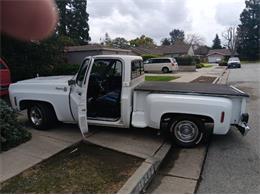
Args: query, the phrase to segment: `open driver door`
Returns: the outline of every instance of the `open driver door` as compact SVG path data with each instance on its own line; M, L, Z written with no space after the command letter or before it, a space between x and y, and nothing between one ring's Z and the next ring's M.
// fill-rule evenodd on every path
M87 138L86 137L89 131L88 130L87 113L87 95L89 79L92 66L93 60L94 62L93 58L87 58L90 60L89 63L88 68L87 66L86 72L82 86L82 93L78 106L78 121L81 133L82 133L83 138Z

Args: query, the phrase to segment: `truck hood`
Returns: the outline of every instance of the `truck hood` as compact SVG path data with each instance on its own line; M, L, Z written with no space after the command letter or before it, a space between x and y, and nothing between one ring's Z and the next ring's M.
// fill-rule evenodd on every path
M38 84L36 83L44 84L67 84L68 80L72 79L74 75L71 75L67 76L54 76L42 77L38 77L31 79L20 81L16 82L18 83L25 84Z

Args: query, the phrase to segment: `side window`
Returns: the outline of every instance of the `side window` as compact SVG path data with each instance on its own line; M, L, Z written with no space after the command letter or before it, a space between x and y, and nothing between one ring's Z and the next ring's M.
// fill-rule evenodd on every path
M171 63L170 59L161 59L161 63Z
M81 66L76 78L76 83L78 86L82 86L83 81L87 70L88 64L89 66L89 61L91 60L87 59L83 62L82 66Z
M159 59L154 59L153 58L152 63L159 63L160 62Z
M134 79L144 74L144 65L142 61L140 60L134 60L136 61L132 61L131 66L131 79Z
M2 70L7 68L3 65L5 64L0 63L0 69Z

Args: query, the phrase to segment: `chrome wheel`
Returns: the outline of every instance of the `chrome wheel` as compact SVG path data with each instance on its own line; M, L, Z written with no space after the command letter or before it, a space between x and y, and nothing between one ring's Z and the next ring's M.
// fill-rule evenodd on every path
M199 135L199 131L198 127L194 122L187 120L183 120L178 122L174 125L174 127L173 132L176 138L180 141L184 143L188 143L193 142L197 139Z
M30 109L30 118L33 124L37 126L40 126L43 120L42 112L41 111L38 107L34 106Z

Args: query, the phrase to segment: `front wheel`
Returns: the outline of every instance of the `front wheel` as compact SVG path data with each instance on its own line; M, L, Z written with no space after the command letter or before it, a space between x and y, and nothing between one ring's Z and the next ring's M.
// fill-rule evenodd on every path
M180 117L173 120L172 121L169 126L170 134L173 140L178 146L187 148L191 148L196 146L201 143L201 142L205 136L205 127L203 122L199 119L192 117Z
M35 104L31 104L27 111L28 118L33 127L40 130L45 130L50 128L56 121L56 116L53 109L48 104L40 103L33 103Z

